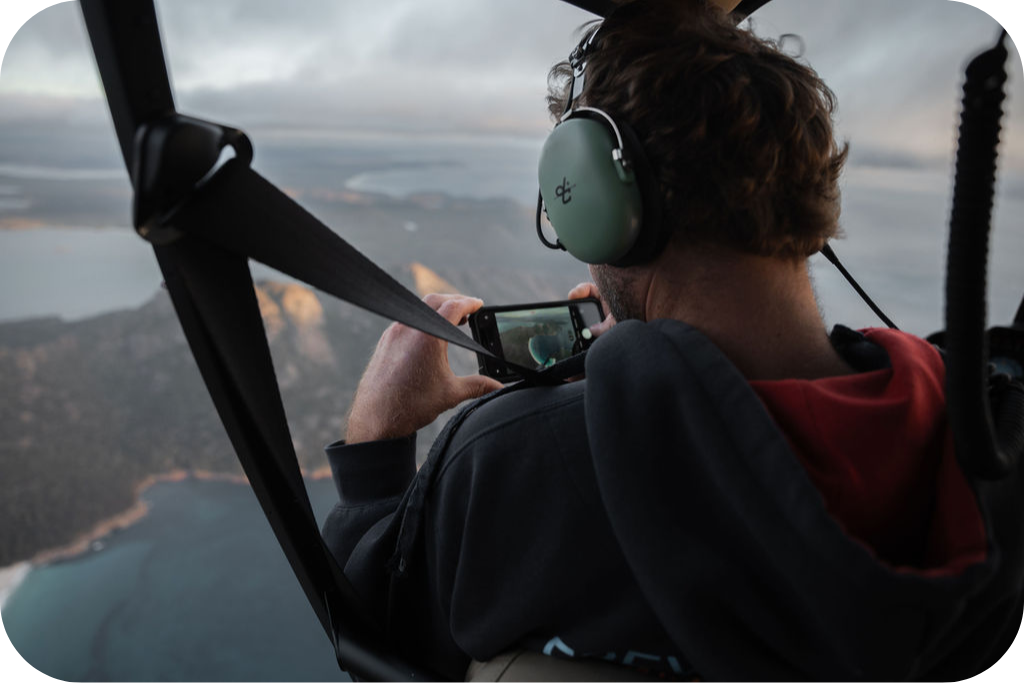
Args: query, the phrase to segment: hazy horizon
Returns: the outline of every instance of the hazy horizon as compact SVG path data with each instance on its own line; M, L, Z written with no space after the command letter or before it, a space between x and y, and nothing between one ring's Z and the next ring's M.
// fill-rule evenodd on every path
M390 192L425 186L457 196L500 193L526 206L532 202L535 157L550 126L543 104L547 69L573 46L575 30L592 15L555 0L530 0L493 6L456 0L333 3L319 0L282 13L277 0L179 0L156 3L179 110L244 128L255 142L255 167L306 205L349 189ZM851 156L843 179L845 240L836 247L878 298L900 297L906 290L883 291L893 253L923 265L938 284L941 275L962 67L970 56L994 43L999 26L978 8L944 0L917 0L912 2L820 0L813 3L777 0L754 14L755 30L762 36L800 35L784 45L817 69L838 96L837 136L851 143ZM65 2L37 13L12 39L0 75L0 227L128 227L131 195L77 6ZM1024 286L1017 264L1024 256L1019 238L1009 230L1015 199L1024 198L1024 74L1014 49L1004 125L993 244L994 272L1006 292L995 292L992 321L1005 321ZM0 283L27 296L57 283L35 267L36 286L0 275ZM925 328L939 325L937 284L929 290ZM900 195L891 212L880 209L885 194ZM827 273L823 289L845 300L846 289L830 286ZM75 269L75 261L66 253L60 268ZM884 243L867 242L883 226ZM534 240L524 219L522 243Z

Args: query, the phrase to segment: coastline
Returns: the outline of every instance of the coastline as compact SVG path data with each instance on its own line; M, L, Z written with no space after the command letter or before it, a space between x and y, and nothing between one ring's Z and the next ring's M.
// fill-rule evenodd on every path
M241 474L203 470L176 469L168 472L147 476L135 486L133 496L135 502L127 509L95 524L91 529L76 536L70 543L41 551L29 559L4 567L0 567L0 608L4 605L32 569L53 563L72 559L88 552L93 544L114 532L127 528L144 518L149 510L141 495L149 488L158 483L170 483L190 480L227 482L242 485L250 485L248 478ZM315 480L331 477L330 467L326 465L310 472L300 470L304 479Z
M29 561L23 561L7 567L0 568L0 610L4 607L8 599L15 591L33 567Z

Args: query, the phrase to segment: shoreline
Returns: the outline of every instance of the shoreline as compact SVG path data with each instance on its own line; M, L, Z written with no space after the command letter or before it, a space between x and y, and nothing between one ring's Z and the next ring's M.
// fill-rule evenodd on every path
M148 514L149 507L142 497L146 490L159 483L172 483L184 481L217 481L249 486L249 479L242 474L204 470L175 469L164 473L149 475L135 485L133 493L134 502L129 508L98 522L89 530L78 535L70 543L40 551L30 558L0 568L0 606L4 605L31 570L54 563L73 559L89 552L93 544L115 532L122 530L138 522ZM300 469L303 479L316 481L331 477L331 471L327 464L310 472Z
M23 561L0 569L0 610L4 607L12 594L13 594L32 568L30 561Z

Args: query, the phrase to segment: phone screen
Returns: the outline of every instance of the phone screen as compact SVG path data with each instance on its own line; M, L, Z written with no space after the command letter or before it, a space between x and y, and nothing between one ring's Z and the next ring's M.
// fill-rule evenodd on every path
M475 338L507 361L523 367L539 370L552 366L585 350L595 338L590 327L601 322L603 315L599 302L593 299L532 305L486 307L470 318ZM481 372L505 381L510 381L517 376L506 367L480 356Z
M569 306L553 308L498 312L494 314L503 353L505 359L522 366L543 369L568 358L583 350L583 344L593 338L590 330L585 326L580 330Z

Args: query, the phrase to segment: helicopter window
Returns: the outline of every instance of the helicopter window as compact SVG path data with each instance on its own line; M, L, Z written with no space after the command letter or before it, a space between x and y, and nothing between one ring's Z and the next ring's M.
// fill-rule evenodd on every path
M185 346L150 249L130 228L131 193L76 4L64 3L41 11L18 31L5 54L0 85L0 396L0 563L25 581L5 595L4 624L18 651L40 669L63 679L122 674L126 678L294 678L296 668L257 668L265 659L280 663L293 646L303 662L322 661L308 676L321 680L335 673L333 660L249 493L230 481L167 482L148 488L149 521L130 525L135 488L152 476L185 477L185 472L237 475L239 470ZM457 289L495 304L557 299L589 275L582 264L538 246L533 229L537 155L550 126L544 102L547 69L575 45L574 32L590 15L557 0L482 3L475 0L404 1L163 0L156 5L179 111L244 129L255 143L255 168L414 291ZM979 10L957 3L874 0L775 0L752 20L762 36L796 35L784 45L815 67L838 96L838 136L852 143L842 187L844 239L835 246L869 292L910 332L923 335L942 327L942 282L958 89L965 58L993 42L999 27ZM343 435L345 409L384 320L320 296L263 265L253 264L258 296L300 457L310 474L323 466L321 446ZM1024 289L1024 236L1011 221L1024 212L1024 103L1020 56L1013 52L990 268L990 320L1009 320ZM827 322L859 327L876 324L871 312L817 256L811 263ZM176 654L138 639L166 620L147 600L178 609L172 642L191 651L244 639L250 661L224 663L218 647L195 669L184 669ZM335 496L328 480L308 483L321 519ZM106 655L89 650L107 617L123 638L103 641ZM113 519L127 525L121 535L89 535L95 528ZM146 575L142 547L168 565ZM473 354L452 352L461 373L475 370ZM284 647L273 622L297 625ZM66 605L88 595L75 620L67 618ZM240 575L251 584L227 592L227 577ZM72 560L43 567L55 547ZM263 575L252 570L252 556L269 568ZM223 624L252 623L241 635ZM58 624L64 648L50 647ZM427 449L436 426L419 437ZM21 562L43 557L30 572ZM264 610L250 597L269 596Z

